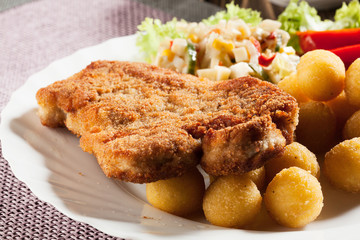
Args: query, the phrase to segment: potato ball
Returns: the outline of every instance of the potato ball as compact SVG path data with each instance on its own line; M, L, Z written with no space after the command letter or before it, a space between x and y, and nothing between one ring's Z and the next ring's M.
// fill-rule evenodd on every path
M344 91L334 99L327 102L326 104L330 106L336 117L337 123L337 132L341 133L347 120L351 117L351 115L355 113L359 108L350 104L347 99L345 92Z
M355 137L360 137L360 110L356 112L347 120L343 130L343 138L346 139L351 139Z
M332 52L324 50L315 50L306 53L300 58L300 62L297 66L297 75L298 83L301 88L306 96L311 99L317 101L326 101L330 100L334 98L342 92L344 88L345 74L345 68L344 64L340 58Z
M274 178L276 174L282 170L282 169L287 168L294 166L298 167L307 171L317 178L319 178L320 174L320 167L317 161L315 154L313 153L304 146L297 142L293 142L285 147L284 153L273 158L267 161L265 166L266 172L267 177L270 182Z
M206 219L211 223L218 226L238 228L242 227L250 223L256 216L260 212L262 199L261 195L254 182L248 178L234 175L230 175L228 176L222 176L217 178L207 189L203 200L203 209Z
M254 182L257 187L260 191L264 188L265 184L265 180L266 176L265 167L263 166L259 168L248 172L243 175L246 177L247 177Z
M360 58L356 60L351 64L346 72L345 85L345 90L349 103L355 106L360 107Z
M278 83L278 87L288 93L292 96L298 101L296 102L305 102L309 101L309 98L305 96L298 84L297 75L298 74L294 73L286 77L281 81Z
M249 179L253 181L259 190L261 190L264 188L266 175L264 166L263 166L259 168L240 175L236 175L236 176L249 178ZM210 183L211 183L216 180L217 177L210 175L209 174L210 179Z
M360 138L354 138L350 140L346 140L340 143L334 147L325 155L324 164L324 174L334 186L349 192L360 192Z
M304 103L300 104L299 119L299 123L295 132L297 142L298 142L304 145L311 151L315 153L320 153L328 151L333 145L336 140L336 117L334 113L329 106L322 102L317 102L311 101Z
M302 227L315 220L321 212L323 205L323 196L320 183L316 178L307 171L297 167L290 167L283 170L277 174L269 184L264 195L264 200L265 206L272 218L280 224L284 226L293 228Z
M168 179L164 180L160 180L146 185L146 193L147 199L153 206L157 208L175 215L181 216L185 216L196 211L201 210L202 205L202 201L205 189L204 179L201 173L196 169L195 169L187 173L182 176Z

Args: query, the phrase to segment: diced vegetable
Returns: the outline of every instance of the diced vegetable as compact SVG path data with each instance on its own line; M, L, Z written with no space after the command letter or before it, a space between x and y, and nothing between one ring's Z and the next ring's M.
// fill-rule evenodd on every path
M190 39L192 43L198 43L200 41L199 37L194 34L189 34L188 38Z
M269 77L273 83L277 83L282 79L296 71L296 64L293 64L294 60L291 60L291 56L290 56L285 53L281 54L276 54L275 57L269 66L269 67L272 71L266 71L268 75L268 79Z
M246 62L244 61L248 62L249 60L249 56L247 51L245 47L241 47L233 49L233 52L235 59L236 62Z
M231 72L230 77L233 78L237 78L249 75L250 73L254 72L252 68L247 63L243 62L240 62L236 64L231 66L230 68Z
M167 56L169 62L170 60L170 62L173 61L174 57L175 57L175 53L173 52L169 49L165 49L162 53L163 56Z
M177 69L182 69L186 64L183 58L176 56L175 56L172 62L173 66Z
M232 51L234 47L233 43L228 41L223 41L218 38L216 38L213 42L212 46L217 50L219 50L219 51L228 53Z
M229 68L221 66L216 66L215 68L217 71L217 75L216 80L218 81L223 80L227 80L229 77L231 73L231 70Z
M217 70L214 68L208 68L204 69L198 69L196 72L197 75L202 78L214 79L215 80L217 76Z
M250 64L252 63L248 64L248 66L254 71L250 72L249 71L249 75L253 76L266 81L269 81L269 77L267 73L265 72L263 68L258 65L254 64Z
M186 40L184 39L177 38L173 40L171 48L171 51L180 56L184 56L186 51L186 48L188 44Z
M190 43L188 43L187 46L188 50L189 60L188 73L191 74L195 74L196 63L197 59L197 53L194 45Z
M253 37L251 36L249 39L251 42L255 47L258 52L261 53L261 46L259 41Z
M197 75L200 77L211 79L216 81L225 80L229 78L231 71L229 68L220 66L215 66L214 68L202 69L197 70Z
M262 21L259 12L248 9L241 8L233 3L227 4L227 10L216 14L208 19L200 23L173 20L166 23L161 23L161 21L148 18L143 21L139 28L137 44L147 61L161 67L175 70L179 72L194 74L214 80L221 80L251 74L263 79L268 79L269 76L275 76L276 82L279 77L279 70L270 66L277 54L283 54L288 55L293 54L293 58L288 58L289 64L296 66L298 56L294 54L295 50L291 47L286 47L290 37L288 33L280 29L281 24L277 21L267 19ZM230 68L237 63L245 63L237 66ZM273 69L277 72L272 74Z
M259 57L259 64L263 66L269 66L272 62L274 59L276 55L277 54L272 54L271 56L267 56L263 54L262 53Z
M269 32L269 33L273 32L281 27L281 23L277 21L269 19L266 19L262 21L259 25L259 27L263 29L265 31Z

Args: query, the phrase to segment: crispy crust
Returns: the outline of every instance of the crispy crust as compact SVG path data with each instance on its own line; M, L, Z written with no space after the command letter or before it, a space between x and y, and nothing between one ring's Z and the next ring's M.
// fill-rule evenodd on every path
M298 109L295 99L271 84L251 77L246 77L217 83L190 75L177 73L173 71L142 63L136 63L112 61L99 61L91 63L87 68L67 79L38 90L36 97L40 107L39 114L42 124L51 127L60 127L65 126L76 135L81 136L80 144L84 151L94 154L105 174L110 177L132 182L144 183L181 175L198 164L201 158L201 166L212 175L222 175L245 172L260 166L271 156L282 151L286 143L291 143L297 120Z

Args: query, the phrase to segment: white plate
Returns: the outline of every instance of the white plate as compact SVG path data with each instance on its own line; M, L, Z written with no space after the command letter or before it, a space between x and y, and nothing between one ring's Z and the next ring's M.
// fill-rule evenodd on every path
M358 237L357 233L360 228L360 196L341 192L333 189L327 185L326 181L322 181L325 199L325 205L321 214L317 220L302 229L290 229L279 227L265 216L265 220L270 222L256 230L241 230L221 228L210 225L200 216L195 216L191 219L180 218L153 208L146 201L144 185L127 183L122 182L118 183L105 177L93 156L81 151L77 138L64 129L53 129L42 126L36 114L37 105L35 95L37 90L57 80L64 79L82 69L92 61L100 59L140 61L135 44L135 35L108 40L101 44L77 51L72 55L54 62L40 72L31 76L23 86L14 92L8 104L3 111L1 117L0 133L3 155L8 161L14 174L22 181L41 199L51 204L64 214L76 220L87 223L104 232L119 237L135 239L217 239L222 238L265 239L332 239Z

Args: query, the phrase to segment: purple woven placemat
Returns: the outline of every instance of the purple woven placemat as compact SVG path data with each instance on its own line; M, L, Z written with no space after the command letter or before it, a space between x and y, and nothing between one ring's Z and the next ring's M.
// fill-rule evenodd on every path
M165 21L171 18L168 14L133 1L127 0L40 0L0 13L0 111L4 108L10 97L12 92L22 85L30 75L44 68L50 63L55 60L68 55L81 48L97 44L111 38L132 34L136 33L136 27L146 16L158 18ZM3 158L0 145L0 239L116 239L97 230L89 225L75 221L62 214L49 204L39 200L27 187L14 176L7 161Z

